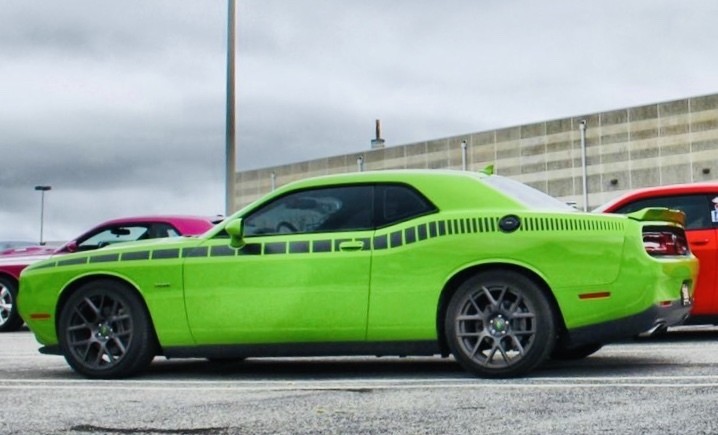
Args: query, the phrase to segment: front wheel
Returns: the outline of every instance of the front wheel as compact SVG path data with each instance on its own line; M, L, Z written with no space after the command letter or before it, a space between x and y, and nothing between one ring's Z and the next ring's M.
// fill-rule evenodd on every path
M556 327L551 307L538 285L525 276L509 271L490 271L478 274L463 283L450 300L446 313L445 322L446 337L453 355L466 370L479 376L495 378L519 376L525 374L547 359L553 349Z
M98 280L84 285L72 294L61 309L58 326L58 337L61 350L68 364L77 372L89 378L118 378L130 376L139 372L148 366L156 353L156 343L148 314L140 297L129 286L110 280Z
M0 277L0 332L10 332L19 330L24 323L18 311L17 304L18 287L14 281L5 277Z

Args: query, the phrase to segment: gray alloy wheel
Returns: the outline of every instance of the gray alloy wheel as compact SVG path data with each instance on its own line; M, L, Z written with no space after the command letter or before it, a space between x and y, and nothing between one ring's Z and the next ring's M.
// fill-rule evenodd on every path
M59 319L58 334L60 347L67 362L77 372L89 378L118 378L133 375L146 368L150 363L156 352L156 343L148 314L143 303L134 290L123 284L112 280L98 280L84 285L71 295L62 308Z
M511 377L525 374L547 359L553 349L556 328L551 307L541 290L533 281L515 272L498 270L480 273L463 283L452 297L448 306L445 319L446 338L455 358L466 370L482 377Z
M5 277L0 277L0 332L10 332L19 330L24 323L18 311L17 304L17 284L10 279Z

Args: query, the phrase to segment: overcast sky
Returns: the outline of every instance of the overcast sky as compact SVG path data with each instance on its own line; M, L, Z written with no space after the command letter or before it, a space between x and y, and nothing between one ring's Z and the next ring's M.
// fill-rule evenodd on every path
M718 60L714 46L718 38L718 1L604 0L599 2L506 0L360 0L237 0L237 169L245 170L365 150L374 134L374 119L382 119L384 139L391 146L551 119L718 92ZM227 0L62 0L2 0L0 11L0 240L39 240L40 193L33 190L35 185L52 185L45 197L45 240L67 240L108 218L156 213L215 215L224 211Z

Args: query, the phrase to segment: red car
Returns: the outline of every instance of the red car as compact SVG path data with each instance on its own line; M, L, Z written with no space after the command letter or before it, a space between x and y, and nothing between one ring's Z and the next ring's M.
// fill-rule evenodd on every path
M593 211L611 213L628 213L647 207L666 207L683 211L686 215L686 232L691 250L699 260L700 267L694 295L695 299L690 317L685 324L718 324L718 182L703 182L690 184L672 185L641 189L630 192L605 204Z
M4 255L0 255L0 332L6 332L18 330L22 326L23 321L17 310L18 279L21 271L30 264L47 258L51 256L96 249L115 243L166 237L171 237L202 234L215 225L221 218L187 216L145 216L141 217L123 218L106 221L56 249L36 246L7 250Z

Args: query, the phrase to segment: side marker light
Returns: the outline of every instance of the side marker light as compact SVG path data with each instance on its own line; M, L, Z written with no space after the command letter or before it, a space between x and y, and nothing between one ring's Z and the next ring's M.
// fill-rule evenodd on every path
M610 292L606 291L602 292L586 293L579 295L579 299L583 300L590 299L596 299L607 298L611 296Z

